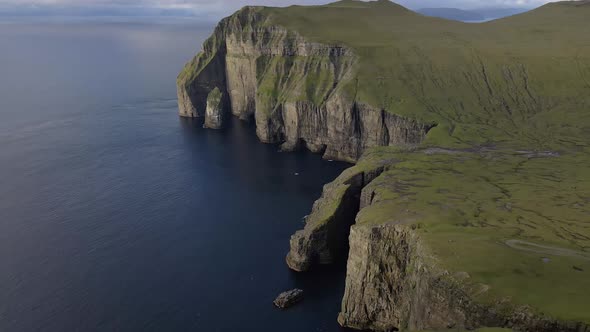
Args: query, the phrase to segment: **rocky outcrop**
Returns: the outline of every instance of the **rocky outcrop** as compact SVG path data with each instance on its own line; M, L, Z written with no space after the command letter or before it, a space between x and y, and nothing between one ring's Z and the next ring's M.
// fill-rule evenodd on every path
M216 29L214 33L203 45L203 50L187 64L179 75L177 81L177 93L179 109L179 115L185 117L199 117L204 116L206 108L207 99L211 91L217 88L222 94L227 95L226 85L225 64L225 55L226 51L224 39L224 31L221 29Z
M290 250L286 258L288 266L295 271L306 271L314 264L330 264L340 259L345 259L348 251L348 235L351 227L359 210L360 197L362 188L369 183L383 171L383 167L376 167L368 170L359 170L352 168L346 171L337 179L324 187L322 197L315 202L311 214L307 217L304 229L296 232L290 239Z
M222 100L227 100L227 112L244 119L254 118L257 134L261 141L268 143L281 143L284 150L292 150L304 147L319 153L324 153L325 158L355 162L368 147L395 145L414 145L420 143L433 125L420 122L395 115L373 106L361 103L356 99L355 76L359 59L352 50L342 45L328 45L308 41L298 33L270 23L262 8L248 7L221 21L212 36L204 44L203 51L188 63L177 79L180 116L197 117L208 114L208 98L213 90L219 90ZM224 107L211 111L220 117L211 128L220 128L224 121Z
M279 295L273 302L275 306L279 308L284 309L288 308L299 302L303 299L303 290L299 289L292 289L294 290L287 291L280 294Z
M223 121L225 116L224 111L223 95L220 90L216 87L208 94L205 116L204 127L212 129L220 129L223 125Z

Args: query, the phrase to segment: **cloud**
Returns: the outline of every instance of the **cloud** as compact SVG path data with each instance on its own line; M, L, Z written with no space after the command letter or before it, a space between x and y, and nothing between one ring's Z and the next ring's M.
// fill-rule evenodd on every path
M329 0L0 0L0 12L6 13L59 14L82 14L86 15L99 14L107 15L111 14L124 15L132 14L137 15L161 14L195 16L217 18L231 13L245 5L287 6L294 4L308 5L334 2ZM468 9L487 7L536 7L548 2L550 0L399 0L398 3L413 9L428 7L454 7Z
M215 1L207 0L0 0L0 15L30 15L37 16L50 15L115 16L128 15L135 16L168 15L204 17L216 20L233 12L246 5L288 6L295 3L304 5L321 4L332 2L328 0L219 0Z
M465 9L484 8L501 7L505 8L518 7L530 8L537 7L552 1L550 0L400 0L399 3L410 8L418 8L431 7L435 8L440 7L453 7Z

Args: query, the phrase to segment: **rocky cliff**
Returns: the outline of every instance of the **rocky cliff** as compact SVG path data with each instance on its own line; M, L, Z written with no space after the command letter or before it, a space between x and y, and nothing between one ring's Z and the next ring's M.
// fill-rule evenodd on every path
M355 222L356 215L360 208L361 190L383 171L383 167L375 166L364 170L353 168L347 170L333 182L325 186L322 197L315 202L311 214L307 217L305 228L297 232L291 237L290 244L291 249L286 258L288 266L292 269L300 272L308 270L313 264L332 264L340 258L346 258L348 250L348 236L350 228Z
M185 68L178 78L178 95L180 116L195 117L205 116L206 127L217 128L223 126L223 118L230 113L243 119L254 119L257 134L261 141L267 143L281 143L282 149L290 151L304 146L314 152L324 153L325 158L355 162L367 148L374 146L415 145L420 143L433 125L403 118L376 107L356 101L354 85L358 58L352 50L339 44L325 44L309 41L297 33L271 23L259 7L246 7L232 16L221 21L210 38L205 43L202 50ZM216 105L209 105L211 91L220 91Z
M483 326L512 328L517 331L538 332L590 332L590 326L582 323L560 321L536 312L527 306L513 306L508 303L497 302L488 306L474 301L472 291L465 286L465 279L469 277L466 273L452 273L437 266L434 256L424 245L414 225L390 224L369 226L363 225L353 226L350 233L350 253L347 266L346 288L338 320L341 325L363 330L388 331L414 331L447 329L460 330L473 330Z
M315 265L347 261L346 288L338 321L344 326L380 331L492 327L507 327L522 331L590 331L588 304L590 293L587 214L590 203L589 157L590 109L590 49L587 44L589 6L586 1L551 4L530 13L485 24L471 25L420 16L386 0L368 2L345 0L325 6L276 8L248 7L221 21L203 47L203 51L188 63L177 80L180 116L205 118L207 128L221 128L230 114L255 123L257 136L265 143L280 143L284 151L303 147L329 158L357 163L324 188L322 196L315 203L303 229L292 235L286 262L295 271L307 271Z
M409 184L404 181L396 186L391 185L397 166L407 172L402 155L395 152L371 150L353 167L348 169L335 180L325 186L321 198L316 201L303 229L291 237L291 249L286 258L288 266L297 272L312 269L314 264L331 264L342 258L347 258L346 286L338 321L341 325L361 330L388 331L412 331L453 329L453 331L473 330L482 326L511 328L517 331L544 332L557 331L590 332L590 325L580 322L557 319L526 304L515 303L509 298L495 297L491 300L481 300L482 296L490 291L490 285L473 282L469 273L445 266L428 236L431 231L416 217L420 212L402 202L412 201L408 196L395 201L396 194L405 190ZM440 154L442 159L447 154L457 154L456 159L463 163L470 155L452 151L426 149L414 151L409 154L422 154L427 161L437 164L441 161L428 156ZM458 173L460 181L474 181ZM427 173L410 175L428 177ZM446 202L440 201L446 209L450 209ZM392 209L392 202L401 207Z

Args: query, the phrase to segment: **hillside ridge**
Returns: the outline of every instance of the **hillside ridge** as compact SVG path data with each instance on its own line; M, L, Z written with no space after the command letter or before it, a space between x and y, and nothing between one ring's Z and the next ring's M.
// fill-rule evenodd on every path
M261 142L279 144L283 150L308 149L330 158L356 163L325 188L302 229L291 237L287 263L293 270L304 271L348 257L346 287L339 322L344 326L381 331L458 328L503 327L524 331L589 331L590 263L586 258L590 248L590 130L590 53L587 2L552 4L521 14L477 25L423 16L384 0L372 3L347 0L322 6L246 7L221 21L200 52L184 69L177 80L180 116L204 117L207 127L220 128L229 114L253 121ZM553 248L541 252L533 248Z

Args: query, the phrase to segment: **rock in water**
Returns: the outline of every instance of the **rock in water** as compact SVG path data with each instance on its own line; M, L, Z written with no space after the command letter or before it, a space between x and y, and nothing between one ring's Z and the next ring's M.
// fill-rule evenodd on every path
M284 309L292 306L303 299L303 290L299 289L294 289L282 293L273 301L274 305L278 307L279 308Z
M223 99L223 95L221 91L216 87L208 94L207 99L205 117L204 127L212 129L220 129L223 125L224 110Z

